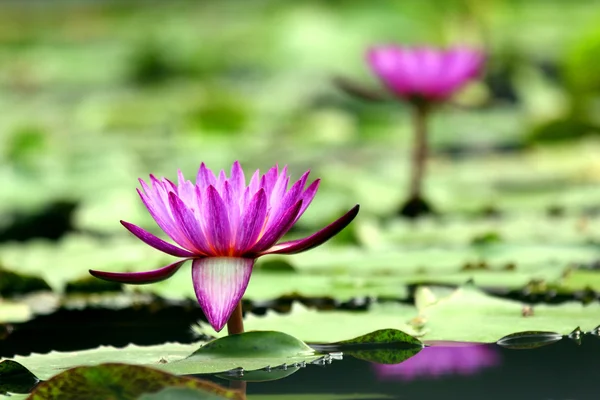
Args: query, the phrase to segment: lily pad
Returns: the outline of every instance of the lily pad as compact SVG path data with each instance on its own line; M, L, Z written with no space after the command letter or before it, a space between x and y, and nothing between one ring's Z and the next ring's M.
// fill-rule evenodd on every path
M199 348L199 343L187 345L172 343L154 346L140 346L130 345L120 349L103 345L95 349L73 352L51 352L47 354L33 354L29 356L16 356L11 362L16 361L42 379L47 379L70 367L96 365L104 363L123 363L143 365L177 374L196 374L217 373L239 368L249 371L285 365L292 367L296 364L309 363L324 357L326 353L318 353L299 340L279 332L248 332L244 334L231 336L213 341Z
M372 362L383 364L396 364L402 362L415 355L423 348L423 343L418 339L401 331L393 329L381 329L359 337L326 345L314 344L311 346L317 349L327 350L331 351L335 349L342 352L346 355Z
M224 397L208 392L190 388L174 387L167 387L155 393L149 394L143 394L137 399L142 400L222 400Z
M326 355L325 353L318 353L303 342L288 334L272 331L255 331L222 337L209 342L184 359L161 365L160 368L176 374L189 374L198 373L199 369L205 372L223 372L239 368L250 371L261 369L267 367L275 367L283 365L292 365L314 361Z
M484 342L493 342L516 331L548 331L567 334L578 326L590 330L597 326L600 319L600 303L593 303L586 306L578 302L574 302L557 305L540 305L530 306L518 302L490 297L473 287L468 286L457 290L449 296L441 299L422 310L421 317L421 338L428 340L450 340Z
M147 367L115 363L108 363L95 366L83 366L70 369L44 382L40 383L32 393L29 399L38 400L53 398L83 398L92 400L114 398L126 400L133 400L145 393L154 393L166 387L171 387L175 386L195 389L200 392L211 396L205 398L236 399L241 400L245 397L242 393L221 387L211 382L185 377L180 377Z
M530 349L537 348L552 344L562 340L564 336L560 334L552 332L541 332L531 331L529 332L518 332L506 336L497 341L498 345L506 348L515 349Z
M37 276L29 274L23 274L7 270L1 267L0 268L0 296L4 297L8 297L25 294L37 291L50 291L51 289L49 285L45 281L45 280Z
M14 361L6 360L0 363L0 394L13 393L28 393L41 381L26 368Z

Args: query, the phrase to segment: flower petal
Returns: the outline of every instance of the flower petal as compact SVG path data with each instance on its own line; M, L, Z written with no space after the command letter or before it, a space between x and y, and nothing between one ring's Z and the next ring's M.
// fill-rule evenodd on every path
M263 235L259 240L248 252L249 254L260 253L269 248L276 242L292 227L299 212L302 206L302 200L298 200L293 206L288 208L284 213L281 213L271 225L271 228L267 228Z
M164 210L163 200L161 198L153 199L146 195L141 191L138 188L137 191L142 201L157 224L169 237L182 247L187 248L188 242L176 224L168 211Z
M343 216L312 235L305 238L278 244L265 251L260 252L258 255L274 254L293 254L305 251L318 246L322 244L334 236L347 226L356 216L359 210L359 206L358 204Z
M192 276L194 288L198 301L211 326L218 332L225 326L233 311L241 299L248 285L254 262L254 259L248 258L222 257L209 257L209 258L194 259L192 267Z
M161 239L147 231L135 225L122 220L120 222L124 227L141 240L145 243L167 254L178 257L194 257L194 254L186 250L182 249L167 242Z
M317 192L320 183L320 179L316 179L315 181L311 183L307 189L302 193L301 197L303 204L296 218L297 221L300 217L305 211L311 203L315 196Z
M216 181L216 178L213 172L208 168L206 166L204 162L202 162L198 171L196 181L196 185L197 185L204 189L210 185L214 185Z
M263 227L265 221L267 210L267 199L264 190L260 189L253 197L246 209L245 209L241 218L241 222L236 233L235 248L243 254L245 251L255 243L259 236Z
M189 244L188 248L194 250L194 254L199 255L211 255L210 247L207 243L207 239L200 226L199 222L195 217L192 211L188 209L179 197L175 193L171 192L169 194L169 201L176 222Z
M233 190L234 197L239 199L242 194L244 190L245 184L245 176L242 168L239 162L235 161L231 169L230 174L230 178L229 180Z
M158 282L167 279L173 275L188 259L184 259L158 269L149 271L141 272L121 273L89 270L89 273L93 276L100 279L117 282L131 284L145 284Z
M226 255L232 243L230 231L230 225L227 208L223 200L213 185L210 185L206 191L207 195L203 202L203 209L202 214L205 221L204 232L209 243L209 246L213 248L217 254Z

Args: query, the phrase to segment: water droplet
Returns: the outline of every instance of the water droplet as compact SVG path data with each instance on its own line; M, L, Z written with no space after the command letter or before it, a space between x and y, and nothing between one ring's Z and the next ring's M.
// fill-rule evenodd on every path
M568 338L574 341L579 345L581 344L582 331L581 331L580 327L577 327L576 329L571 332L568 336Z
M598 326L588 333L591 335L598 337L600 337L600 325Z
M244 375L244 369L240 367L225 372L224 375L232 377L243 377Z
M271 366L267 365L269 366L264 367L263 370L267 372L271 372Z

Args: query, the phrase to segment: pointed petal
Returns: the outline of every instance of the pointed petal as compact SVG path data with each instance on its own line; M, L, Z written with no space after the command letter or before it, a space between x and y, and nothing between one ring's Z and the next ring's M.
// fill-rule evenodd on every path
M311 203L315 196L317 192L320 183L320 179L317 179L309 185L309 187L302 193L301 198L303 200L303 204L301 209L298 215L297 219L302 215Z
M208 169L203 161L200 166L199 170L197 174L196 183L199 186L204 189L210 185L214 185L216 181L216 178L213 172L209 168Z
M236 235L235 248L243 253L251 246L255 243L259 236L263 227L265 221L267 210L267 201L265 193L263 189L260 189L253 197L248 206L244 211Z
M145 243L167 254L178 257L194 257L194 254L186 250L182 249L167 242L163 240L141 228L133 224L121 220L120 222L124 227L141 240Z
M244 190L245 184L245 176L242 168L239 162L235 161L231 168L230 177L230 181L233 191L235 198L239 199Z
M259 255L274 254L293 254L302 252L318 246L330 239L346 227L356 216L359 210L359 205L356 205L342 217L327 226L314 234L306 238L282 243L276 245L267 250L260 253Z
M226 181L223 188L221 195L226 207L229 219L230 231L231 235L234 236L237 229L239 223L240 215L239 198L235 196L234 191L229 181Z
M258 242L248 251L250 254L263 252L265 249L269 249L275 243L292 227L302 205L302 200L299 200L296 204L289 208L283 213L270 225L271 227L266 230Z
M261 178L260 186L265 189L265 193L267 194L267 197L270 197L279 174L279 168L277 163L276 165L269 169Z
M234 309L241 299L246 289L251 275L254 259L246 258L222 257L208 257L210 258L194 259L192 267L192 276L194 288L198 301L209 322L216 331L221 331L230 317Z
M230 226L227 209L223 200L215 188L212 185L208 187L206 196L203 202L204 207L202 214L206 220L204 232L205 233L210 246L214 249L217 254L227 254L232 243L230 231Z
M150 198L138 189L138 193L142 201L157 224L169 237L182 247L187 248L188 242L183 236L183 235L171 217L170 212L163 209L162 199L155 201Z
M184 259L158 269L149 271L141 272L121 273L89 270L89 273L93 276L97 278L109 281L131 284L145 284L158 282L167 279L173 275L188 259Z
M260 187L261 178L260 174L260 170L256 170L252 176L249 184L248 187L250 190L250 194L252 194L252 195L257 192Z
M175 193L171 192L169 194L169 200L176 223L190 245L185 247L194 250L195 255L211 255L211 250L207 243L207 239L194 215L178 197Z

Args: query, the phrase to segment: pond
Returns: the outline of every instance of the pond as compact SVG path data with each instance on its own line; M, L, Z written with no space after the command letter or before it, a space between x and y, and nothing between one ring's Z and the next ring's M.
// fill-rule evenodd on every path
M247 390L250 399L277 399L282 398L315 399L443 399L563 399L597 399L598 359L600 355L600 339L596 337L585 337L580 345L568 339L540 348L528 350L509 349L493 344L462 347L434 347L426 348L412 358L398 365L385 365L367 362L348 356L323 367L309 366L284 379L270 382L248 383ZM290 395L286 397L275 396L283 394Z
M382 353L403 352L397 348L383 348L363 351L358 359L350 353L337 352L326 358L307 363L293 364L244 373L238 369L222 374L196 374L190 376L214 382L222 386L245 390L248 399L298 399L302 400L345 399L429 399L438 398L483 399L596 399L597 360L600 355L600 338L596 332L586 334L561 337L548 341L549 336L537 334L524 335L512 341L505 341L502 345L458 342L440 342L416 351L404 361L396 364L384 364L367 360L363 358L382 358ZM32 389L35 384L24 382L22 377L3 375L0 367L0 390L25 393L29 384Z

